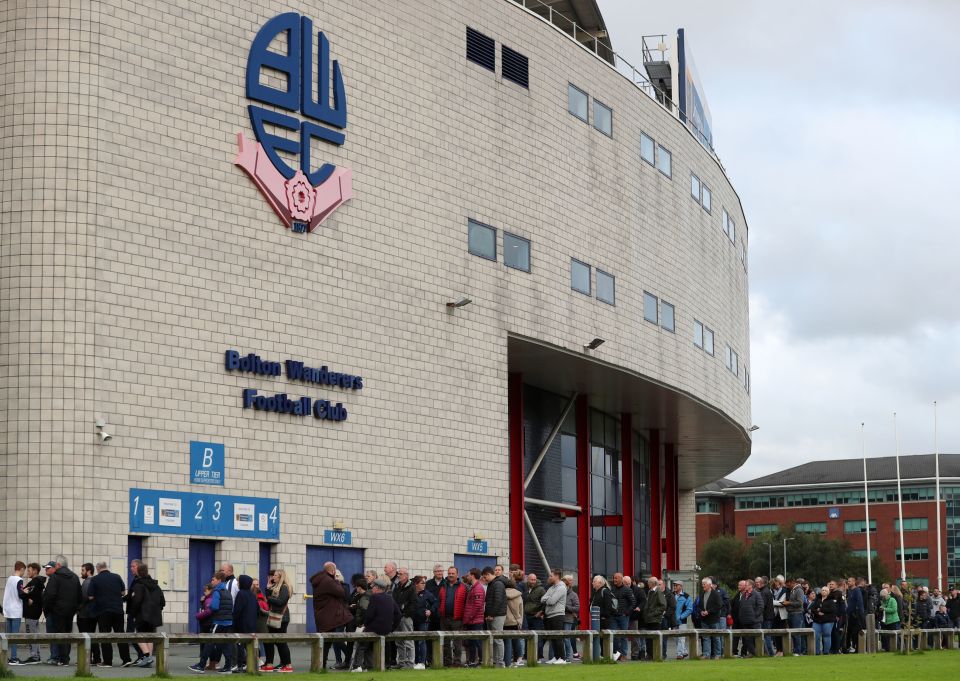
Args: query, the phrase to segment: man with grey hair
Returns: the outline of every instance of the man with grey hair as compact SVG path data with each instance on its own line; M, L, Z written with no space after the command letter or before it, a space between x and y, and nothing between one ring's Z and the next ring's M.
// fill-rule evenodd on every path
M722 598L715 590L711 577L704 577L701 582L703 590L699 605L700 611L701 626L705 629L722 630L724 624L719 616L722 608ZM722 640L720 636L702 636L702 652L701 659L712 659L716 660L722 658Z
M126 591L126 586L120 576L110 572L105 560L96 564L97 575L90 580L89 593L91 616L95 617L100 633L124 633L123 597ZM100 646L101 667L111 667L113 662L111 643L104 642ZM117 645L121 660L125 663L130 661L129 650L126 644L121 643Z
M663 617L666 607L666 597L660 586L660 581L655 577L651 577L646 580L648 588L642 616L642 628L649 631L660 630ZM653 639L647 638L645 642L645 649L646 659L651 660L653 652Z
M397 566L396 562L391 560L386 562L384 566L384 575L390 583L390 587L386 590L391 593L396 587L399 578Z
M393 590L393 597L401 613L401 617L397 632L413 632L413 617L417 604L417 594L412 582L409 577L409 569L401 566L397 571L397 580ZM396 643L396 667L400 669L413 669L415 656L415 648L413 640L404 640Z

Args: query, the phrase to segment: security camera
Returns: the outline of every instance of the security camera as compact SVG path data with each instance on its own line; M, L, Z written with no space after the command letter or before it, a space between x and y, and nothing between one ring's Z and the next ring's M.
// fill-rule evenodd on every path
M96 419L95 424L97 428L101 429L105 427L106 423L103 419Z
M100 430L98 434L100 437L102 442L105 442L111 439L112 439L113 436L109 433L103 430Z

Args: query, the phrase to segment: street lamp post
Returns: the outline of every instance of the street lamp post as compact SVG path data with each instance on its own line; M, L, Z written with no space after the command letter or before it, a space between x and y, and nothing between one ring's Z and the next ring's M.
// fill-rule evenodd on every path
M790 537L788 538L783 538L783 553L784 575L785 580L787 576L787 541L793 541L796 537Z
M768 578L772 578L773 573L772 566L772 542L761 542L768 547L768 575L767 573Z

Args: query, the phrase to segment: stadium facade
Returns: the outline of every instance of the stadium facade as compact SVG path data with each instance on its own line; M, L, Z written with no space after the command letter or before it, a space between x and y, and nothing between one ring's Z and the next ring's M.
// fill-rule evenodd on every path
M14 2L1 13L0 130L0 418L3 476L2 563L64 555L72 564L106 559L120 572L129 558L142 557L167 590L167 629L187 628L198 589L222 560L253 576L282 565L303 589L308 574L332 558L346 575L391 559L427 574L435 562L468 566L518 561L534 572L560 566L585 583L592 572L660 573L694 566L695 488L737 469L750 454L747 228L741 204L703 130L612 51L596 3L489 0L467 3L277 2ZM296 602L292 622L310 627L303 601Z

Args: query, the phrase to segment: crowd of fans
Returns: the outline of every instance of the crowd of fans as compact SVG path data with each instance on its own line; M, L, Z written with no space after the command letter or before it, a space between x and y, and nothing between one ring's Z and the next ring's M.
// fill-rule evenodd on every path
M691 597L682 582L617 574L593 577L589 594L590 622L581 621L581 596L572 576L553 569L543 583L537 574L524 574L518 565L475 568L461 576L457 568L435 565L432 576L411 576L407 568L386 562L382 575L371 569L346 581L332 562L310 577L314 623L318 632L366 631L381 635L413 631L611 630L623 633L614 637L613 661L653 659L653 640L643 632L692 628L719 632L700 634L700 658L717 659L723 656L724 629L764 629L762 642L767 656L783 656L789 634L794 655L857 653L868 613L875 614L878 629L896 631L907 625L924 631L903 644L917 646L921 634L932 644L935 629L960 628L960 591L952 587L946 594L907 583L871 585L864 578L830 581L818 589L801 578L743 579L730 594L711 577L702 578L700 593ZM79 578L61 556L43 565L17 561L4 589L3 610L7 633L38 633L44 617L48 633L72 632L75 617L79 632L155 632L163 623L164 593L143 562L132 560L130 585L103 562L82 564ZM270 570L266 586L248 575L235 576L232 565L224 562L205 588L194 614L202 633L286 633L290 622L289 604L295 590L284 570ZM242 673L253 663L263 672L293 672L288 644L261 641L258 660L247 660L245 645L210 642L201 647L199 662L189 667L192 672ZM542 664L567 664L581 658L579 639L564 636L539 640L537 650L527 650L523 639L494 639L492 664L497 667L522 667L531 654ZM433 650L425 640L388 642L388 667L421 670L433 664ZM335 669L361 671L373 667L372 649L364 643L326 643L324 662L333 648ZM481 640L467 638L446 639L443 649L444 667L475 667L481 664ZM150 667L154 661L151 643L117 644L121 666ZM9 645L9 665L41 664L40 647L34 643L21 661L16 644ZM733 637L733 656L749 658L757 654L755 637ZM91 663L104 668L114 665L111 644L92 645ZM51 644L48 664L64 666L70 664L70 644ZM685 637L668 638L678 661L691 655ZM810 627L814 630L815 649L807 652L805 636L784 631ZM594 637L593 659L601 659L600 637ZM890 650L890 638L882 637L883 649Z

